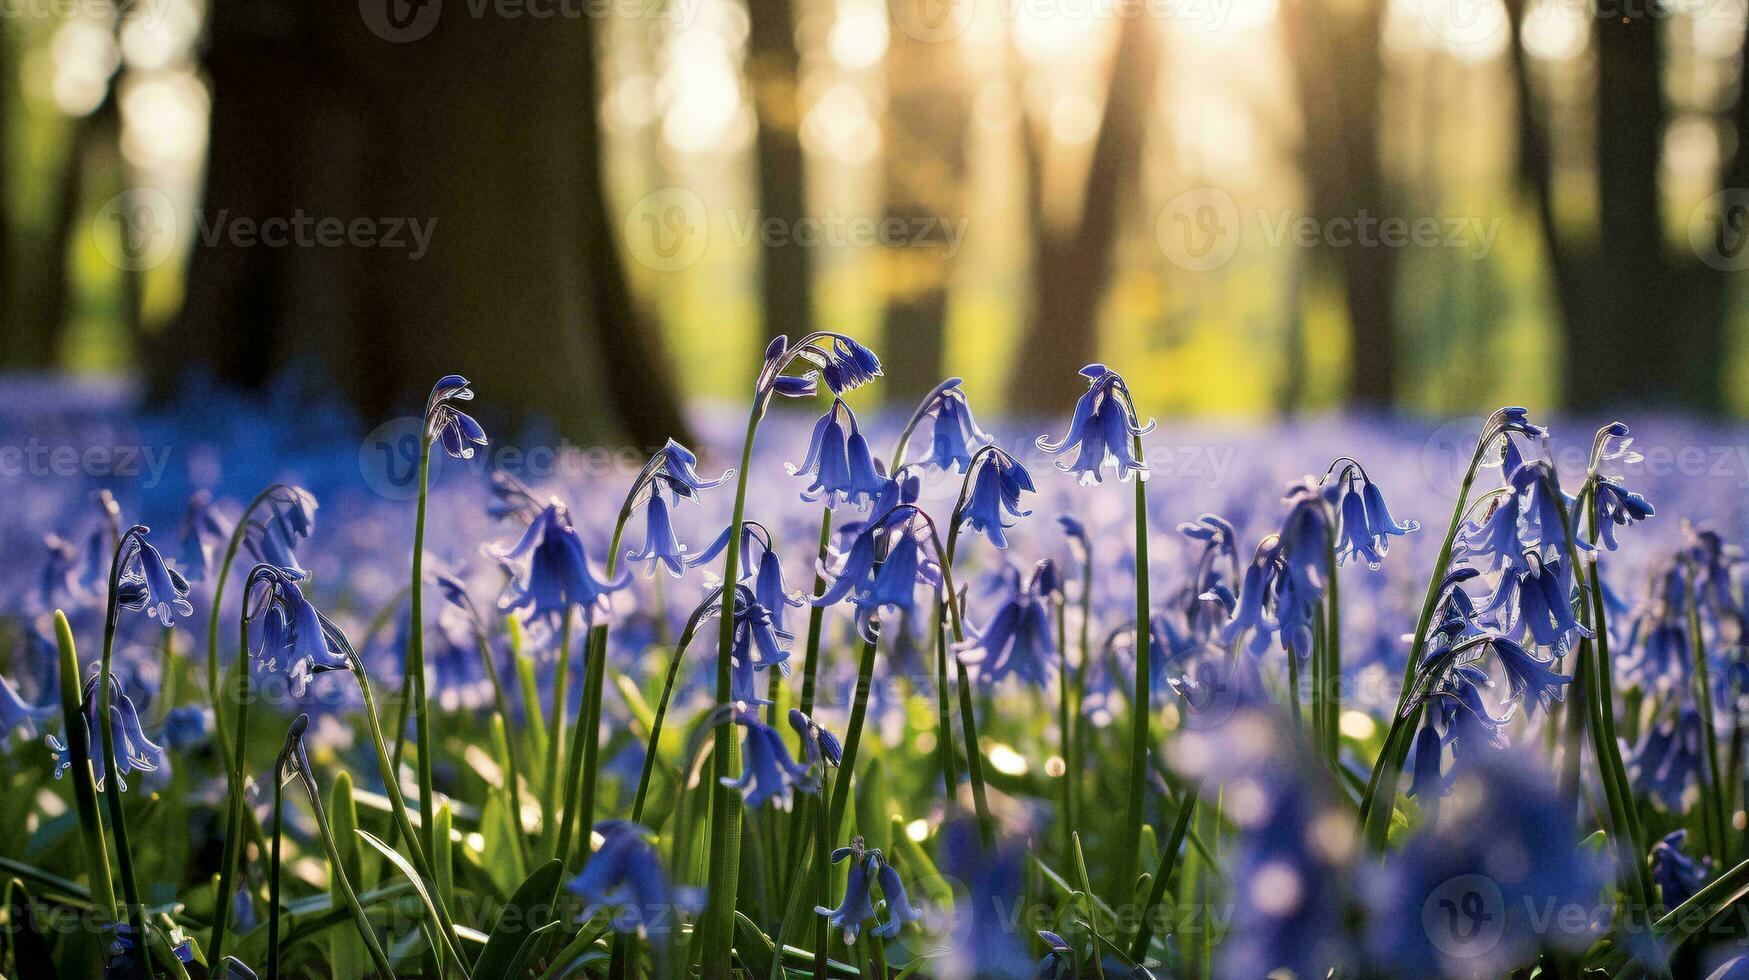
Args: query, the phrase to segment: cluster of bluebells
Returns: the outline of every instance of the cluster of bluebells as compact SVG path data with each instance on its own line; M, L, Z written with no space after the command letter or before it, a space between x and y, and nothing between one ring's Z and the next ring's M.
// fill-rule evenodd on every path
M854 946L864 923L879 916L871 889L877 882L886 907L887 919L870 930L871 935L882 939L896 937L905 923L921 920L923 914L910 903L899 873L884 857L880 848L865 848L863 837L857 836L846 846L835 849L830 856L834 864L849 861L842 901L836 908L816 907L816 913L827 916L830 926L841 930L846 944Z

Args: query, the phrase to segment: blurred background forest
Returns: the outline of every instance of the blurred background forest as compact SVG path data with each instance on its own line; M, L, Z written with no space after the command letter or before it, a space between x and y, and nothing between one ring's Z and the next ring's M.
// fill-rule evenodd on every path
M678 405L743 398L765 337L827 325L867 339L889 368L878 396L906 404L947 373L965 376L985 410L1062 413L1083 385L1072 369L1095 359L1121 365L1149 413L1257 418L1338 407L1448 413L1512 402L1587 411L1627 401L1723 416L1749 412L1744 276L1749 254L1749 105L1744 0L752 0L0 0L0 371L123 374L164 395L192 372L251 387L311 362L370 413L411 406L434 376L463 369L495 403L553 416L574 438L656 438L673 429Z

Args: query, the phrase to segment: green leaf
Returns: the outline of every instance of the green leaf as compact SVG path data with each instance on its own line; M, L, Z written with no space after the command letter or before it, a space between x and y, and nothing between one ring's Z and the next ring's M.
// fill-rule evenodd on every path
M769 975L776 950L775 944L744 914L737 910L735 918L737 940L734 952L751 974L756 977Z
M540 866L523 881L500 914L475 965L474 973L483 978L520 976L509 970L529 937L554 922L555 901L563 873L563 865L556 858Z
M347 771L340 769L332 785L327 809L336 849L341 856L340 869L357 890L364 890L370 884L363 879L361 857L354 831L357 827L357 812L353 797L352 779ZM364 976L366 952L361 939L353 930L337 930L328 937L329 966L334 976ZM343 906L344 900L339 884L339 875L331 868L329 892L330 898L337 910Z
M531 931L522 942L506 970L500 975L508 980L515 980L527 976L548 938L548 934L560 928L562 924L557 921L550 921Z
M57 975L47 938L36 919L34 902L24 882L14 877L6 886L4 907L6 946L16 975L20 977L41 976L45 977ZM0 958L0 969L6 965L6 958Z
M409 861L392 847L367 831L360 829L354 833L373 847L396 867L412 885L424 908L430 930L438 936L448 956L459 965L463 962L462 956L451 942L447 931L443 928L430 891ZM471 980L471 972L462 967L464 978Z
M481 833L485 841L480 863L501 895L510 895L529 874L521 849L516 846L509 802L503 790L494 788L488 791L488 799L482 815Z

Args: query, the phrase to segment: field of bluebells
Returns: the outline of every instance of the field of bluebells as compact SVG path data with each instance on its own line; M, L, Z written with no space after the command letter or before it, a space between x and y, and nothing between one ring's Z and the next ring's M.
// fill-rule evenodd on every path
M1518 407L1459 421L1320 419L1246 428L1154 424L1115 369L1088 365L1086 394L1057 419L979 423L964 385L948 379L910 413L855 412L881 374L877 356L851 338L824 332L770 348L745 404L700 412L698 443L613 452L484 431L492 394L447 376L402 420L361 419L293 386L259 402L204 390L147 413L102 390L19 383L0 402L0 977L45 977L1464 977L1749 976L1749 833L1744 820L1749 687L1744 568L1749 431L1660 419L1550 421Z

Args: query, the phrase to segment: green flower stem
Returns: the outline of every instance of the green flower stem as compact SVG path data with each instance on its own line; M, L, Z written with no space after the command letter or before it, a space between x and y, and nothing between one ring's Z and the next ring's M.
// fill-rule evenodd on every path
M433 744L423 641L423 560L432 438L428 423L422 431L411 576L409 640L406 662L407 681L402 687L416 699L413 705L417 751L416 776L421 814L421 846L427 857L436 853L434 832L436 805L432 773Z
M551 703L548 714L548 733L541 800L542 812L542 832L548 858L557 857L560 821L559 806L569 807L569 800L560 795L562 761L559 747L563 746L568 701L569 667L573 617L568 606L563 615L557 652Z
M59 681L64 728L72 767L75 798L84 840L91 896L99 911L118 919L120 914L116 905L108 854L97 797L88 736L82 708L81 674L73 634L64 613L57 608L54 620L59 659Z
M1178 862L1178 853L1189 831L1191 821L1196 811L1200 786L1194 782L1186 785L1180 797L1178 812L1168 838L1162 843L1158 867L1153 877L1138 929L1131 948L1131 959L1138 964L1144 964L1152 936L1153 925L1156 911L1164 900L1172 873Z
M816 690L825 607L810 603L809 620L804 649L804 661L800 700L800 710L811 717L816 698ZM827 586L821 570L829 556L833 512L828 508L823 507L812 594L821 595Z
M432 865L411 822L410 816L393 762L384 740L375 701L361 657L346 643L342 652L352 665L352 672L363 702L363 709L379 765L379 771L400 834L405 838L415 870L424 881L432 897L439 922L439 933L442 943L463 973L467 977L465 961L458 954L460 939L442 894L436 887L437 879L432 872Z
M1324 655L1326 659L1324 684L1325 716L1324 749L1327 758L1334 766L1339 764L1339 741L1341 706L1341 640L1338 566L1333 546L1327 556L1327 571L1329 582L1326 599L1328 608L1325 615L1327 632L1324 647Z
M1383 850L1398 789L1398 778L1421 715L1421 708L1416 705L1405 719L1405 710L1412 692L1412 685L1426 642L1426 638L1441 592L1441 588L1480 463L1494 433L1490 427L1479 437L1461 484L1447 532L1435 561L1411 643L1411 648L1405 667L1402 692L1393 715L1393 729L1399 728L1398 722L1406 721L1405 734L1395 740L1388 738L1376 761L1360 806L1358 821L1366 841L1376 850Z
M936 638L936 664L938 740L937 755L943 779L945 810L950 817L958 813L958 793L959 777L952 726L947 665L951 656L944 619L945 612L937 600L931 621Z
M1144 812L1151 703L1151 639L1149 633L1149 551L1146 482L1138 472L1135 477L1135 673L1132 703L1133 718L1128 775L1128 798L1122 838L1117 842L1117 860L1114 866L1113 889L1117 896L1128 896L1135 887L1139 849ZM1139 459L1144 458L1141 437L1137 434L1133 439L1134 455Z
M145 916L135 875L122 796L121 779L116 763L113 726L110 722L112 706L111 664L119 611L119 591L123 553L130 539L145 535L146 528L136 524L120 537L113 555L108 584L109 589L100 668L97 687L99 729L106 774L104 792L117 854L117 867L130 920L141 955L138 963L142 974L150 976Z
M206 672L209 698L214 712L214 727L221 755L229 764L233 751L227 739L223 700L220 696L220 675L218 655L218 639L222 600L230 572L243 541L252 514L275 493L288 488L284 484L274 483L258 493L245 508L230 536L219 570L212 596L208 620ZM232 794L239 794L243 788L234 784L228 787ZM214 956L211 961L218 962L218 957ZM227 766L227 777L232 773Z
M1713 702L1708 663L1692 573L1688 578L1685 598L1693 668L1693 696L1701 717L1707 774L1701 792L1708 853L1726 859L1728 845L1726 808L1724 796L1726 790L1719 759Z
M358 897L346 874L344 862L338 850L319 790L315 782L301 738L296 747L296 773L305 787L328 861L332 878L353 916L354 922L371 957L378 976L394 980L395 974Z
M568 864L573 827L579 839L585 863L588 858L596 804L600 717L610 623L605 621L591 628L586 653L587 661L580 721L574 732L566 767L565 813L561 825L558 854L562 864ZM617 569L622 533L631 511L623 508L616 523L605 568L606 578L611 581ZM575 784L581 778L580 797L574 797ZM581 743L581 771L579 775L579 743ZM573 801L577 812L573 814Z
M701 976L706 980L729 980L732 968L732 945L739 870L741 835L741 796L724 781L738 778L741 764L739 746L731 725L724 724L714 729L712 805L707 901L701 935ZM716 704L730 705L732 697L730 656L734 636L733 603L740 562L740 529L745 518L748 477L758 426L765 412L769 392L757 393L745 433L723 569L716 679Z
M994 844L994 826L988 807L980 744L969 676L964 662L955 656L961 723L967 758L968 775L972 785L975 812L983 845L987 848ZM952 571L961 526L960 513L965 505L966 495L962 490L961 502L955 509L949 530L946 549L942 549L935 527L930 523L931 538L941 565L943 602L947 610L953 644L956 648L965 642L963 619L959 596L955 588ZM957 792L957 787L950 787L950 792Z
M717 600L720 587L707 595L689 617L670 659L664 682L647 741L644 761L630 816L632 822L641 823L650 783L658 756L664 723L683 654L695 636L704 617Z
M307 725L307 715L301 715L292 724L281 752L275 765L270 837L268 950L267 969L267 980L277 980L279 973L283 815L283 798L284 774L288 758Z
M244 794L240 791L245 785L244 772L249 721L249 707L252 703L248 611L246 600L239 614L239 647L237 663L233 670L235 681L235 751L227 760L230 764L228 775L231 785L240 789L229 794L227 819L212 934L209 944L209 956L213 962L220 962L224 950L235 875L241 841L245 807Z
M842 747L840 774L831 794L826 840L836 842L847 804L865 722L867 701L871 689L877 643L874 639L864 638L860 647L857 679L851 702L851 712L847 722ZM824 860L822 854L816 854L817 858Z
M504 750L508 796L516 838L515 844L519 853L527 860L527 842L523 831L520 783L520 767L518 763L516 745L517 740L511 737L509 727L511 716L507 696L495 664L484 622L475 614L473 621L476 646L485 672L491 682L495 709L504 731Z
M1061 662L1059 672L1058 722L1064 771L1061 778L1064 857L1072 853L1072 845L1079 829L1075 811L1073 786L1078 774L1072 765L1074 738L1071 709L1070 668L1067 659L1066 632L1066 603L1060 596L1055 600L1056 637L1058 652Z
M828 908L832 907L830 891L831 876L830 867L831 840L826 809L824 805L830 781L827 773L822 770L819 799L813 809L816 816L815 825L814 858L812 865L813 888L817 907ZM830 944L829 923L825 915L815 914L814 921L815 980L826 980L830 975Z

